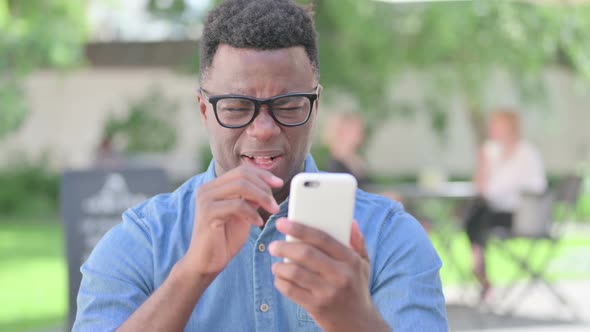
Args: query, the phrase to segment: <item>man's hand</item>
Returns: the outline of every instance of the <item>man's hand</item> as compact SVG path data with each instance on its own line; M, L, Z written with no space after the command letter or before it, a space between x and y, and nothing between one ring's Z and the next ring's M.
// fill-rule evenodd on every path
M228 263L242 247L248 236L251 225L263 226L264 222L258 212L259 207L273 214L279 212L279 207L272 194L272 188L280 188L283 184L282 180L267 171L247 165L243 165L232 170L212 181L201 186L196 196L196 210L193 233L190 247L183 261L190 266L190 270L197 274L214 277L223 270Z
M275 287L284 295L303 307L324 331L389 331L372 302L369 291L370 264L364 240L356 222L353 223L350 247L345 246L329 235L319 230L281 218L277 224L277 230L301 240L296 242L276 241L270 244L269 250L272 255L290 259L289 263L275 263L272 268L275 278Z

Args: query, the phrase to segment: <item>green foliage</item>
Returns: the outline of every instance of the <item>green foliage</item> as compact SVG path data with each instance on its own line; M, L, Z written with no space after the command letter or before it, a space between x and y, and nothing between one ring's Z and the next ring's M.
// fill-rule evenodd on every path
M200 167L200 171L204 172L205 171L206 171L209 166L210 162L212 161L213 157L209 144L204 144L199 147L198 156L199 154Z
M201 30L200 21L205 13L202 8L203 4L198 4L188 5L189 0L171 0L167 1L153 0L148 0L147 5L147 10L155 19L168 21L173 27L175 38L182 37L197 38L200 30Z
M0 106L0 138L21 124L26 114L27 108L23 99L22 81L25 76L37 68L67 68L81 63L84 57L83 52L83 45L86 38L85 13L84 3L79 1L59 0L46 1L40 0L19 1L15 0L0 0Z
M361 103L362 109L374 123L391 114L402 113L409 100L393 100L389 95L392 82L406 72L419 73L420 88L425 98L416 105L426 109L434 129L441 133L446 127L449 95L456 94L462 96L468 106L467 111L476 134L482 137L484 116L482 106L484 90L491 74L499 69L508 71L524 99L531 101L543 101L544 89L541 78L542 72L549 64L564 65L583 77L590 79L590 39L585 38L590 30L590 6L545 6L506 0L484 0L393 5L366 0L315 0L316 21L320 36L322 79L326 87L339 89L356 97Z
M586 165L585 169L582 170L583 181L581 191L581 195L577 203L575 212L576 216L576 220L590 222L590 165Z
M0 109L0 140L3 135L16 128L22 123L27 112L27 108L24 99L24 92L19 82L4 80L0 77L0 105L2 105Z
M482 139L484 118L482 103L486 85L494 71L500 69L508 72L524 100L531 101L544 101L544 91L542 79L543 70L549 65L563 65L582 77L589 79L590 43L585 37L590 28L590 6L548 6L504 0L490 1L476 0L476 1L407 6L397 6L393 13L394 28L393 41L398 56L395 60L404 68L417 69L426 76L420 81L427 96L448 107L448 94L457 93L465 99L473 128L478 138Z
M177 102L166 97L155 87L143 97L129 103L129 110L126 116L122 118L111 117L107 122L104 131L104 137L108 139L121 139L127 144L125 149L127 153L165 152L173 148L176 142L176 134L173 122L174 118L174 114L178 108Z
M313 157L315 162L319 169L324 171L328 169L328 165L330 156L330 151L328 147L326 145L322 144L313 144L311 150L311 154Z
M43 216L55 216L58 212L59 180L58 175L51 172L42 164L35 164L21 163L10 168L0 171L0 215L20 215Z
M389 91L389 83L392 75L395 71L397 64L392 57L392 35L390 10L381 10L379 4L366 0L318 0L313 2L316 26L319 34L319 40L321 71L321 80L326 88L325 96L332 97L330 93L335 91L350 94L358 99L369 121L376 120L390 109L391 102L387 96Z
M187 7L184 0L174 0L166 2L155 0L149 0L147 5L148 10L154 15L165 18L176 20L181 20L182 14L186 11Z
M578 201L578 203L576 207L576 220L581 221L590 222L590 194L583 194Z

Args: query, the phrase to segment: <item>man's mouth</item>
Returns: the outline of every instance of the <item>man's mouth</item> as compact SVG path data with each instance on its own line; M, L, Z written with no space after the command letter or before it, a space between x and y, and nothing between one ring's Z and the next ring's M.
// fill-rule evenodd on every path
M246 162L263 169L270 170L274 168L278 162L283 156L279 154L270 154L266 155L258 154L250 154L246 153L241 156Z

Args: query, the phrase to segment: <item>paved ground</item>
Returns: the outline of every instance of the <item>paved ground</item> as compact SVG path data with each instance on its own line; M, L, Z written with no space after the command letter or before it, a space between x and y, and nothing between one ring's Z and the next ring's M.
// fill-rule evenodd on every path
M556 285L557 291L562 294L568 305L562 305L547 289L544 285L535 285L528 294L522 296L518 293L524 289L523 285L519 285L511 295L505 296L502 289L496 290L491 294L489 303L483 305L477 304L475 289L462 288L444 289L448 304L447 309L450 331L521 332L531 332L562 331L567 332L590 331L590 305L586 305L590 298L590 280L585 281L573 281L563 282ZM512 304L518 304L511 310Z

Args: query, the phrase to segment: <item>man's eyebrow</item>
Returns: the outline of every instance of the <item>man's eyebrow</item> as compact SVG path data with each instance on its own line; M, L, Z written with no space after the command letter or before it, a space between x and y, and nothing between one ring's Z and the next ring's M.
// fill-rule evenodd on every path
M218 93L215 94L219 95L238 95L250 97L261 98L270 98L281 95L291 93L295 93L300 92L302 91L292 91L284 89L280 90L278 93L274 94L271 96L260 97L256 96L249 91L244 90L246 89L240 88L232 88L225 90L228 92Z

